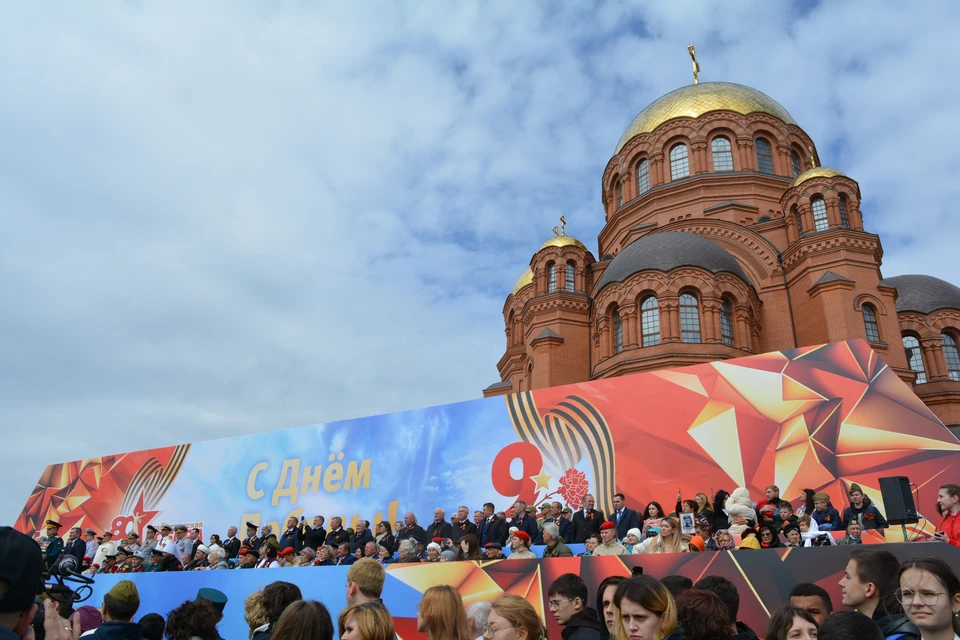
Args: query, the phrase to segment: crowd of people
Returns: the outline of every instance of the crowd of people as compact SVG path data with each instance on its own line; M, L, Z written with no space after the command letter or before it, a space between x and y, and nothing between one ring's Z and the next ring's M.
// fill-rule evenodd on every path
M839 582L845 611L834 612L830 595L815 583L795 584L786 604L772 612L764 636L767 640L878 640L889 638L952 640L960 633L960 579L947 563L936 557L917 557L901 563L881 545L852 550ZM219 628L228 598L221 592L207 587L166 614L144 613L136 583L121 579L103 597L102 607L81 606L74 611L69 603L52 597L36 599L43 589L44 556L35 541L7 526L0 528L0 640L75 640L80 637L132 640L220 640ZM658 579L645 575L606 577L594 595L580 576L570 573L557 577L547 588L547 610L561 629L562 640L750 640L759 636L738 619L740 596L734 583L721 576L705 575L696 582L680 575ZM346 581L346 607L335 617L321 601L304 600L297 584L278 580L245 597L244 618L250 640L395 640L395 627L389 604L381 599L386 571L381 563L365 558L348 567ZM529 600L516 595L502 595L491 601L465 603L456 588L440 584L426 590L417 608L417 629L431 640L551 640L546 626Z
M412 512L396 523L357 520L353 528L345 528L341 517L330 518L329 529L322 515L311 520L288 518L283 531L274 532L269 524L246 523L246 535L242 540L232 525L223 539L215 533L204 543L200 529L177 525L146 526L147 536L142 542L135 531L114 542L112 532L71 529L65 542L58 535L60 523L47 521L47 536L40 541L49 565L63 553L74 555L85 574L215 570L345 565L370 557L382 564L490 560L506 557L517 559L536 557L530 547L543 544L542 557L573 556L570 544L584 544L583 556L717 551L721 550L861 544L864 530L887 528L885 517L856 483L849 490L849 506L838 512L827 493L804 489L797 506L781 497L778 486L768 486L762 499L755 502L745 488L716 492L711 499L703 492L688 500L678 495L674 510L668 514L656 500L638 510L628 507L624 494L613 495L614 511L608 515L595 508L595 498L587 493L576 512L558 502L545 502L537 509L517 500L506 513L496 511L492 502L473 512L461 505L448 521L444 508L435 509L432 521L423 527ZM960 547L960 485L944 484L938 492L937 509L942 517L933 538Z

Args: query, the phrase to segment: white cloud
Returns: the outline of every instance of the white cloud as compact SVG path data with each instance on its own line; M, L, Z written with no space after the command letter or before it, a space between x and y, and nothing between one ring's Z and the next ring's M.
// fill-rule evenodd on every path
M957 162L951 137L958 104L952 43L960 18L948 3L915 6L822 3L799 17L781 3L540 5L511 3L394 5L386 3L248 7L181 3L89 6L13 3L0 12L0 240L0 357L0 419L7 441L0 462L7 491L0 499L0 521L13 520L45 463L471 398L495 378L504 343L500 313L504 296L560 214L567 214L568 229L593 247L603 219L599 195L600 175L625 125L650 100L691 80L685 45L696 42L705 79L753 84L784 104L818 143L822 159L860 180L868 229L883 234L887 275L918 271L951 279Z

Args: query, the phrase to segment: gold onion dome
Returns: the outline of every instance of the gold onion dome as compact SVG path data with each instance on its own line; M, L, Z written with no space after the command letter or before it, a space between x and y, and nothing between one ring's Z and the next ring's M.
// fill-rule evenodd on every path
M538 251L550 247L557 247L576 246L586 251L587 249L583 243L574 237L564 234L559 235L555 235L542 244Z
M828 178L840 176L841 177L848 177L838 170L829 167L819 166L807 170L798 175L792 182L790 186L792 188L797 186L810 179L819 177Z
M512 295L516 295L522 288L533 283L533 273L531 268L527 267L522 273L515 283L512 293Z
M797 124L784 107L768 96L753 88L733 83L721 82L705 82L682 87L659 98L640 112L623 134L616 148L618 154L629 140L637 135L652 132L663 123L676 118L685 117L696 118L708 112L723 110L736 112L745 115L753 113L765 113L773 116L788 124Z

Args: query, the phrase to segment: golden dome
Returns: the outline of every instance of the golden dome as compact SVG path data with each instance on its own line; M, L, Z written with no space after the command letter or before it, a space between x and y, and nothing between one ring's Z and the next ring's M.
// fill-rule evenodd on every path
M640 112L623 134L616 148L618 154L629 140L639 134L652 132L660 125L674 118L685 117L696 118L706 113L721 110L733 111L745 115L758 112L771 115L788 124L797 124L792 116L778 103L770 97L755 89L740 84L721 82L708 82L681 87L663 96L652 103Z
M819 166L807 170L798 175L791 183L790 188L795 187L810 179L820 177L828 178L837 176L844 177L848 177L838 170L828 167Z
M567 235L555 235L542 244L538 251L548 247L555 247L576 246L586 251L588 250L584 244L574 237Z
M534 276L531 268L527 267L522 273L516 282L511 295L516 295L522 288L533 283Z

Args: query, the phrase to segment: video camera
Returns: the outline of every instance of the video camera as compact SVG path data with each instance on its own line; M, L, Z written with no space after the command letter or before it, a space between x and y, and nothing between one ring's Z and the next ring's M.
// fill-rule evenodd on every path
M80 573L80 566L75 556L62 552L43 575L43 591L52 598L69 603L79 603L88 599L92 594L93 579ZM82 585L74 590L64 583L66 581L78 583Z

